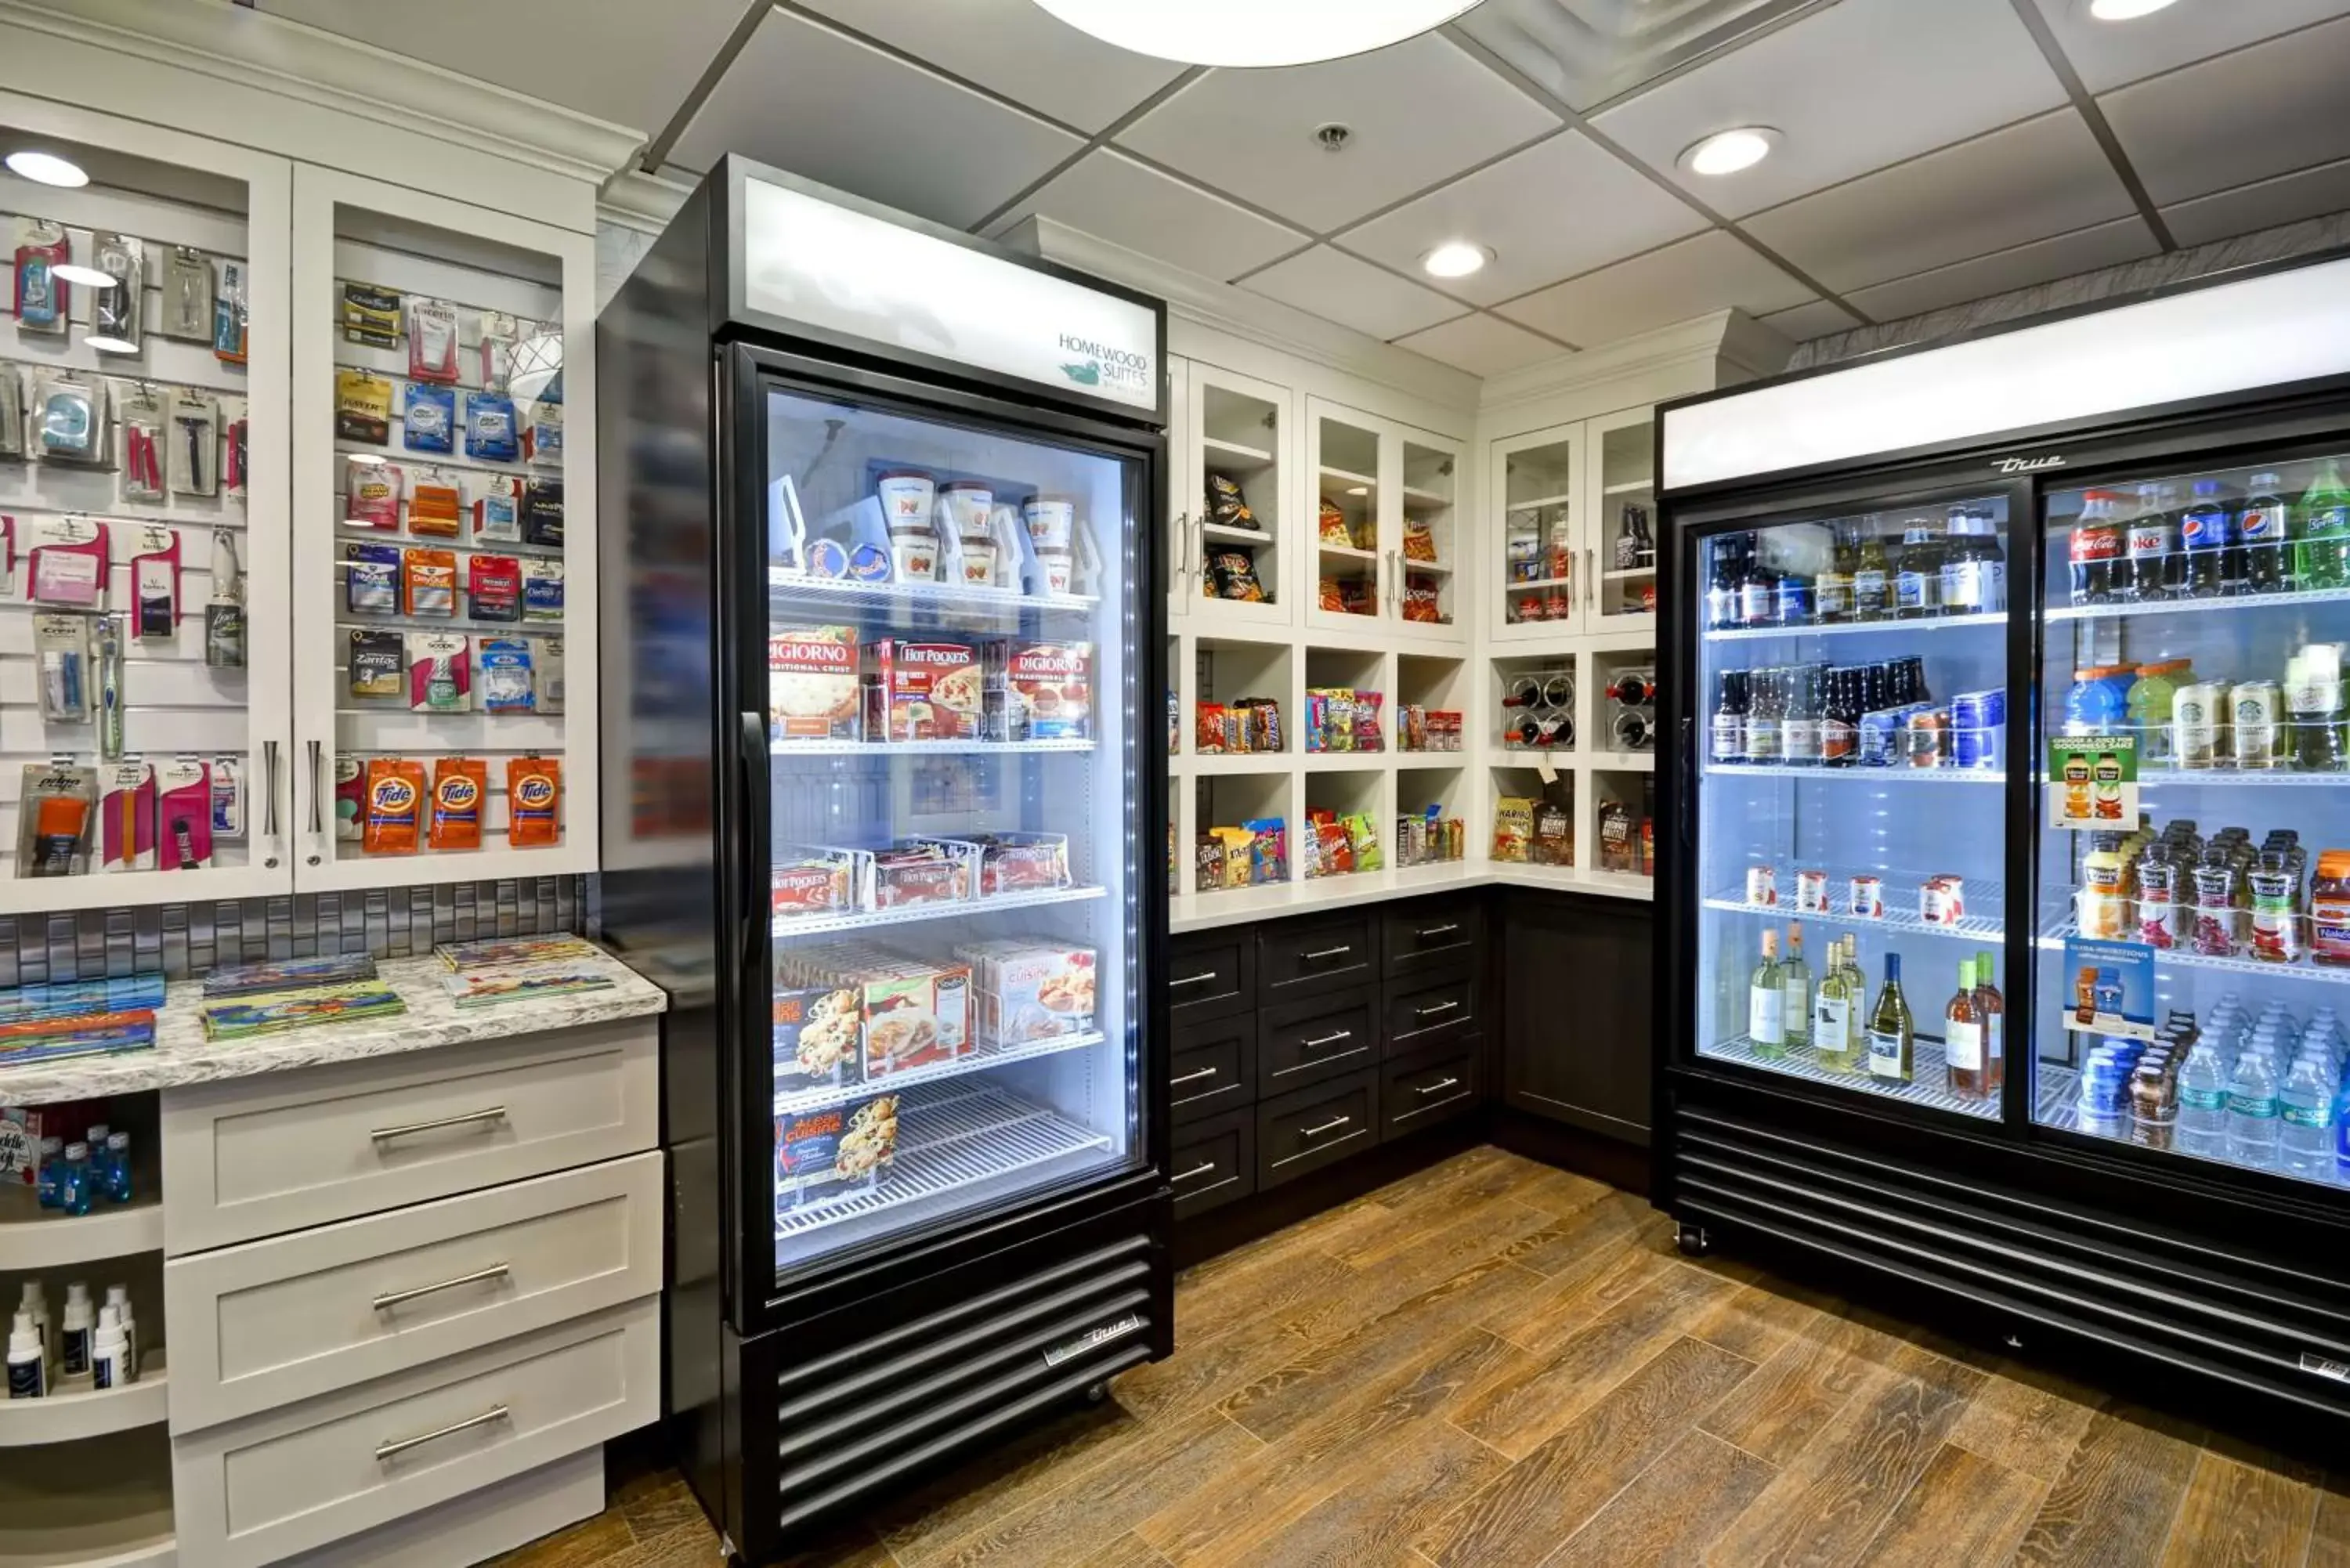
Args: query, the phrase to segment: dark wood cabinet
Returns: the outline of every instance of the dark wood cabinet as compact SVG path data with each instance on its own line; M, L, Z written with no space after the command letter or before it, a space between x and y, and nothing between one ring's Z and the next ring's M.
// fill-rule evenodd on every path
M1171 965L1168 985L1170 1020L1179 1026L1191 1020L1227 1016L1249 1011L1253 1006L1255 942L1246 929L1227 929L1179 937L1171 943Z
M1180 1126L1253 1103L1256 1096L1255 1048L1256 1019L1245 1012L1224 1018L1192 1021L1176 1026L1172 1032L1169 1086L1170 1116Z
M1571 1124L1600 1135L1646 1146L1651 1121L1653 916L1646 904L1512 891L1503 896L1499 914L1503 975L1503 1100L1510 1107Z

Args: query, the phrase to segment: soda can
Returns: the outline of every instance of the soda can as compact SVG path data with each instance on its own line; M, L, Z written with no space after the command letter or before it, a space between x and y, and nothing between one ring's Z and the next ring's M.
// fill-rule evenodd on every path
M2229 694L2228 704L2232 733L2234 767L2241 770L2266 771L2276 765L2283 701L2281 686L2275 681L2261 680L2236 684Z
M1958 694L1952 698L1950 709L1953 754L1956 766L1962 769L1997 770L2001 763L2005 719L2003 689Z
M1797 875L1796 909L1799 913L1823 915L1829 913L1828 876L1825 870L1800 870Z
M1948 927L1959 924L1964 917L1963 877L1945 875L1929 877L1920 888L1920 917L1927 924Z
M1906 762L1911 768L1936 768L1949 765L1952 760L1951 735L1951 711L1946 708L1930 708L1912 712L1906 718Z
M1882 879L1877 876L1860 875L1851 877L1848 898L1848 913L1853 917L1866 919L1883 919L1884 913Z
M1777 903L1775 867L1768 865L1750 866L1747 873L1746 901L1750 906L1776 907Z

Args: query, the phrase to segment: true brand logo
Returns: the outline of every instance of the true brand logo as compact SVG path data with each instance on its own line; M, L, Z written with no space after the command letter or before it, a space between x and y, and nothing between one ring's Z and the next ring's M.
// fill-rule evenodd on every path
M2010 474L2040 471L2064 465L2066 459L2060 454L2042 457L2027 458L2012 457L1994 460L1993 466L2001 472Z

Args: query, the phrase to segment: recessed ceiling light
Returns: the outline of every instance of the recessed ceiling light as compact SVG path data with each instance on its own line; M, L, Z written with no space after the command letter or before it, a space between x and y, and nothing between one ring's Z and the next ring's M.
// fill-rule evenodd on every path
M1419 35L1471 9L1475 0L1035 0L1039 6L1068 25L1118 47L1141 54L1198 65L1222 67L1279 67L1339 58L1391 45Z
M141 347L137 342L123 338L90 333L83 337L84 343L91 348L103 352L127 354L138 354Z
M106 289L117 286L118 281L113 275L98 269L71 264L63 264L50 267L51 275L59 281L97 289Z
M2092 16L2099 20L2120 21L2138 18L2168 7L2176 0L2091 0L2089 9Z
M8 153L0 161L11 171L24 178L52 186L77 188L88 184L88 176L79 166L64 158L50 153L31 150L21 150Z
M1431 275L1442 278L1457 278L1470 275L1482 269L1492 257L1492 253L1483 247L1466 241L1450 241L1437 246L1422 258L1423 269Z
M1753 166L1767 157L1780 140L1779 132L1769 128L1749 127L1722 131L1705 138L1683 151L1679 161L1690 172L1708 176L1727 175Z

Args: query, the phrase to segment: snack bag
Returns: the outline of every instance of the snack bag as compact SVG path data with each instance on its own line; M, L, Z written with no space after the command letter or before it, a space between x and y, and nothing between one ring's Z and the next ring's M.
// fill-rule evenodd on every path
M362 838L363 850L370 854L411 854L418 850L424 787L424 769L421 762L399 758L377 758L367 761Z
M1211 472L1206 478L1207 503L1210 521L1222 525L1261 531L1262 525L1243 499L1243 493L1237 483L1223 475Z
M1356 543L1352 532L1341 509L1332 501L1324 498L1320 504L1318 515L1319 538L1322 542L1353 548Z
M1529 797L1501 797L1496 805L1491 858L1498 862L1527 863L1534 830L1535 802Z
M474 850L482 847L482 819L487 791L487 763L477 758L440 758L435 764L429 830L429 846L435 850Z
M1425 519L1407 517L1402 544L1402 557L1408 561L1436 563L1439 558L1432 530Z
M556 760L534 757L510 759L507 764L508 840L514 847L551 846L559 841L560 763Z
M1255 571L1253 557L1247 547L1226 546L1211 552L1208 564L1215 589L1215 597L1236 602L1265 602L1265 596Z

